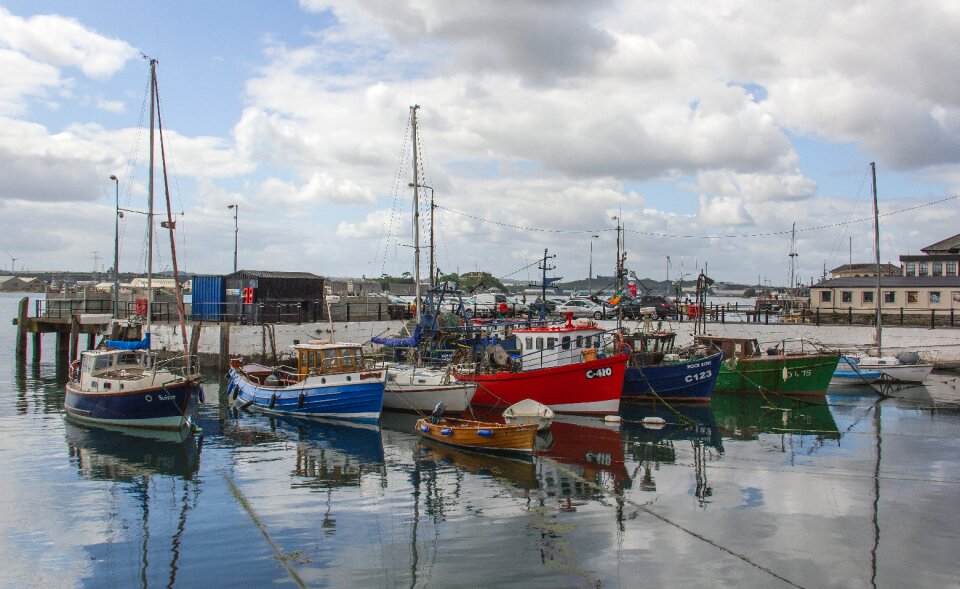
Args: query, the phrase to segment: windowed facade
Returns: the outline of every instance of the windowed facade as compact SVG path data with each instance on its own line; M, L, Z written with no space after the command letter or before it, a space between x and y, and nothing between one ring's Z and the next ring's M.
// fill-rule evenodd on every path
M941 300L941 293L938 291L930 291L929 294L929 303L934 304L939 304Z
M953 291L952 294L952 301L954 305L955 306L960 305L960 291Z
M932 267L932 276L936 277L943 276L943 262L933 262Z
M948 261L945 265L945 276L958 276L958 263L954 261Z
M929 262L920 262L918 266L918 276L929 276Z
M919 301L919 291L906 291L906 300L907 304L917 304Z
M905 276L916 276L916 262L906 262Z
M832 300L832 292L830 291L825 290L820 292L820 298L821 302L831 302Z
M853 303L853 295L852 291L841 291L841 303Z
M875 293L871 291L864 291L862 294L862 302L866 304L874 304L874 297Z
M896 302L896 291L884 291L883 295L885 304L892 304Z

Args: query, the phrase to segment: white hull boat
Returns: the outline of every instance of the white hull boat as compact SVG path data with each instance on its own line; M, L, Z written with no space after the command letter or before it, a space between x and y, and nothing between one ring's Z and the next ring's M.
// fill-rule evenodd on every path
M539 431L545 430L549 427L555 416L554 412L551 408L532 399L525 399L508 407L503 413L504 421L509 424L523 425L530 424L536 424Z
M466 411L476 391L477 383L460 381L450 375L448 371L429 367L417 367L392 363L387 365L387 379L383 401L383 408L403 411L430 412L441 402L448 412L461 413Z
M865 357L860 359L859 366L861 370L881 372L885 377L898 382L923 383L933 370L933 364L929 363L903 364L895 357Z

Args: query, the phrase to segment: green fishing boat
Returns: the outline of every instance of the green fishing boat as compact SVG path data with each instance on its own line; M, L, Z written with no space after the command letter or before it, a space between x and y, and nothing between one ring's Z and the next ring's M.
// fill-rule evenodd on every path
M715 388L719 392L733 392L774 393L788 395L825 395L840 357L839 353L806 352L802 349L798 352L787 352L784 344L779 344L764 355L757 340L753 338L738 338L703 335L695 338L696 343L711 349L723 350L723 360Z

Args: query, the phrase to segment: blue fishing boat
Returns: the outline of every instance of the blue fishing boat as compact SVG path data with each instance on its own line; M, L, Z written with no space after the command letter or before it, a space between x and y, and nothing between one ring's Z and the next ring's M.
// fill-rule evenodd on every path
M656 399L674 402L710 402L718 376L723 355L721 351L708 355L681 356L673 351L675 332L659 331L622 336L621 346L630 351L631 356L625 373L621 400L625 402Z
M366 370L361 345L353 343L334 343L312 340L307 343L293 345L297 358L297 367L284 366L270 367L258 364L244 364L241 358L232 359L227 392L241 407L254 409L268 413L291 415L303 417L334 418L373 422L378 422L382 407L386 377L386 370Z

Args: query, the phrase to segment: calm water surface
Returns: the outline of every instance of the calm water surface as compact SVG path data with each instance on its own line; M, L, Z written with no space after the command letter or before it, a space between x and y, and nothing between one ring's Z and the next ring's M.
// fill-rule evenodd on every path
M234 411L221 400L223 376L210 373L199 417L204 434L179 437L104 430L69 423L61 414L65 376L55 368L53 336L44 336L42 363L13 366L14 315L20 295L2 294L0 302L0 394L0 585L6 587L192 587L196 586L511 587L933 587L956 586L960 559L960 382L954 373L938 374L928 386L891 389L887 398L867 392L831 394L816 403L726 395L716 397L711 406L681 409L680 414L661 408L628 407L617 427L589 418L562 418L539 441L543 452L532 461L500 459L435 446L412 435L413 416L386 414L379 428L281 419ZM670 422L660 430L644 428L638 420L655 412Z

